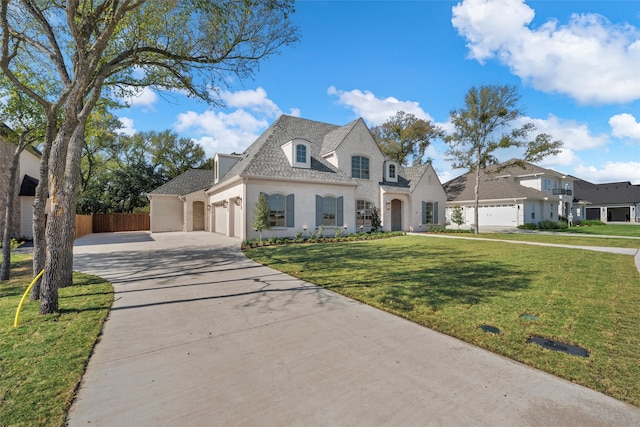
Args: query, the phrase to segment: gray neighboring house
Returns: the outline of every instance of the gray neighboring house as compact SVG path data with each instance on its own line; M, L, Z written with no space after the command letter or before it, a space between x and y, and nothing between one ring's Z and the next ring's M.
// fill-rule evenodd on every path
M573 177L526 162L522 166L514 164L515 158L501 164L488 167L486 173L481 174L479 192L479 226L491 226L514 227L528 223L537 223L543 220L557 221L561 217L568 217L573 208ZM463 209L464 226L473 226L475 197L474 190L476 180L474 172L470 172L446 182L443 186L447 194L446 211L447 224L451 224L451 214L455 206L459 206Z
M575 186L574 203L576 206L574 214L574 219L598 220L605 222L627 222L640 223L640 185L633 185L630 181L598 184L594 184L575 177Z
M206 212L207 198L205 190L212 186L214 181L214 170L207 170L192 169L187 171L147 194L150 201L150 232L211 230Z

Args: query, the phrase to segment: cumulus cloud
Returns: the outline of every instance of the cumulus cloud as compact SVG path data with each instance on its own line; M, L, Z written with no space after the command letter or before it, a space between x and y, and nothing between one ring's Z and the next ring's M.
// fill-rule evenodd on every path
M608 122L612 129L612 136L620 138L627 138L635 141L636 142L640 142L640 124L632 114L625 113L613 116L612 116Z
M327 94L338 97L338 104L342 105L352 110L358 117L362 117L370 126L376 126L383 123L399 111L403 111L412 114L421 119L429 120L433 120L430 115L421 108L418 102L412 101L401 101L393 97L379 98L369 91L363 91L356 89L349 91L345 91L339 90L332 86L328 88Z
M496 58L524 81L540 91L566 94L582 103L624 103L640 99L640 79L638 75L638 64L640 60L640 30L629 24L613 24L601 15L593 14L572 15L568 23L563 24L551 19L535 29L530 26L536 12L521 0L465 0L452 8L453 15L452 23L460 35L466 38L470 57L482 63L487 60Z
M226 107L231 108L246 109L263 114L269 117L275 118L282 114L281 110L279 108L273 101L268 98L267 93L262 87L258 87L257 89L253 90L235 91L237 92L224 91L220 92L220 96Z
M600 168L594 166L582 165L575 168L575 175L587 181L595 183L601 183L625 181L629 181L633 184L640 185L640 162L606 162L604 166Z
M122 100L132 107L151 107L158 101L158 96L154 90L148 87L145 87L141 89L132 89L134 92L129 96L125 98L122 98Z
M119 129L119 133L124 135L131 136L135 134L136 133L136 129L134 127L134 122L131 118L125 117L119 117L119 119L118 119L122 125L123 126Z
M562 119L550 114L547 119L536 119L526 118L526 120L532 121L536 126L536 132L550 134L554 140L561 139L563 142L565 149L577 151L600 148L609 143L609 136L605 134L594 135L586 123L579 123L573 120Z
M191 111L180 113L174 126L177 131L194 135L194 140L202 145L207 155L211 156L216 153L242 152L268 127L267 119L261 119L244 110L236 110L230 113L207 110L202 113Z

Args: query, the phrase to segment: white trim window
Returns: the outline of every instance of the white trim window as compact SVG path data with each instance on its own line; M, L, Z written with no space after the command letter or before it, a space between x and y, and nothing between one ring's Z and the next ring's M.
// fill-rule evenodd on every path
M366 227L371 227L372 223L371 224L372 217L373 203L367 200L356 200L356 226L359 227L361 226Z
M363 156L355 155L352 158L352 177L360 179L370 179L370 162L369 158Z

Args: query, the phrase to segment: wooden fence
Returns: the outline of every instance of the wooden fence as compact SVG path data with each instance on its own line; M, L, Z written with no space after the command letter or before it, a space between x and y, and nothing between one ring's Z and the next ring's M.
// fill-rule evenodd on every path
M112 232L135 231L145 231L150 230L150 215L147 213L112 213L108 214L94 214L92 222L93 233Z
M76 215L75 220L76 227L75 234L76 239L85 235L93 233L93 222L92 215Z

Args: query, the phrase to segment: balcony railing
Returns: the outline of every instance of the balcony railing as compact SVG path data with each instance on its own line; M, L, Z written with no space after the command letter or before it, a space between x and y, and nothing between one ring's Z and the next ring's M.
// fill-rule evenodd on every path
M552 192L553 195L572 195L572 190L570 189L553 189Z

